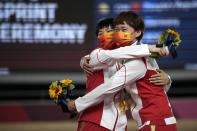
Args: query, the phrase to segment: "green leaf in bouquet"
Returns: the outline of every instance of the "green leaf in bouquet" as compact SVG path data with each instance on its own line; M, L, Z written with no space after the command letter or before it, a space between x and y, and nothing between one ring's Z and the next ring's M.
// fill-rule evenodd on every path
M69 84L69 85L68 89L71 90L72 90L76 87L72 84Z
M164 36L164 40L166 41L168 37L168 36L167 32Z
M162 38L160 41L161 44L164 44L165 42L164 38L163 40Z
M166 32L161 32L161 35L165 36L166 34Z
M162 40L166 39L166 34L167 36L166 32L162 32L161 35L162 38L160 39L164 39Z
M154 52L152 53L151 53L150 57L155 58L159 58L159 54L155 52Z
M177 43L181 43L181 42L180 38L177 42Z
M174 41L177 42L181 42L180 38L176 37Z
M66 87L68 86L63 83L61 83L62 85L62 87Z
M57 81L53 82L52 81L52 86L54 89L57 85Z
M63 89L63 94L66 95L67 94L67 90L65 89Z

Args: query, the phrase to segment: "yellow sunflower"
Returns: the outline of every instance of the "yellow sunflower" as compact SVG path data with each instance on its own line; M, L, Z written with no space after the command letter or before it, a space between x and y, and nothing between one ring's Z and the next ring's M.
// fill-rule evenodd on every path
M178 47L180 43L176 42L178 43L175 43L175 47L177 48Z
M64 79L66 80L61 80L60 83L62 83L66 85L66 86L70 84L71 82L72 84L72 80L68 79Z
M49 89L55 88L57 85L57 81L54 81L54 83L53 81L49 87Z
M175 30L168 29L167 31L168 33L176 36L176 37L180 37L180 34L179 33L174 31Z
M161 39L165 38L164 37L162 34L158 40L158 45L162 44L161 43Z
M62 92L63 91L61 86L59 85L58 85L54 88L50 88L49 90L49 94L51 98L57 99L58 97Z
M49 89L52 89L53 88L52 83L49 87Z

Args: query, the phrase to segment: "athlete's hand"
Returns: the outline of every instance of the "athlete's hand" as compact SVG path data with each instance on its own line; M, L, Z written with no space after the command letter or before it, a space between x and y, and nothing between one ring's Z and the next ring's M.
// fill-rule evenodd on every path
M72 113L76 113L77 111L75 106L75 102L73 101L69 101L68 104L68 110Z
M153 83L155 85L159 85L164 86L169 84L170 82L170 80L168 76L163 70L159 69L157 69L158 74L152 75L150 79L149 77L150 83Z
M93 66L89 64L90 58L91 57L83 57L82 60L82 68L85 74L88 76L92 75L93 73L94 72L92 68L93 68Z
M168 55L168 52L166 48L165 47L159 48L155 46L157 45L148 45L149 51L152 53L158 53L159 55L159 57L163 57Z

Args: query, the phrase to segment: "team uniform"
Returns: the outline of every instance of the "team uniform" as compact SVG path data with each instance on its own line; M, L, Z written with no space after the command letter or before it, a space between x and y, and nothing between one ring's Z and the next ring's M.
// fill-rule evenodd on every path
M170 128L172 131L176 131L176 119L175 119L167 97L166 92L169 88L169 85L164 87L162 86L156 86L148 82L151 75L156 74L156 69L159 69L155 59L148 57L141 58L124 60L122 67L120 69L115 75L113 75L111 79L104 83L100 85L89 93L83 97L78 98L75 102L76 108L79 112L96 103L98 103L106 99L109 95L117 92L124 88L128 91L136 104L135 108L132 110L132 114L133 118L137 123L138 127L137 126L138 130L144 130L150 127L156 129L161 129L165 130ZM97 59L92 60L97 64L104 67L114 63L117 59L113 56L109 57L106 57L104 52L103 54L101 49L97 54ZM120 56L121 52L116 52L116 54L110 53L112 55L118 55L118 60L123 60ZM126 48L131 47L138 42L131 45ZM129 58L129 56L125 56L124 58ZM139 45L139 47L141 46L143 45Z
M138 77L137 81L130 84L126 86L126 90L131 94L133 100L136 104L136 105L131 111L133 118L137 123L139 131L167 131L165 130L172 131L177 131L176 120L173 114L166 92L168 89L163 88L163 86L156 86L150 83L149 80L150 76L151 76L157 73L156 70L157 68L158 70L158 66L155 60L149 57L147 57L138 61L134 61L129 64L126 66L127 70L130 66L130 64L135 65L133 64L139 65L139 64L144 66L144 68L141 67L140 74ZM128 74L127 77L131 78Z
M127 119L125 111L121 111L119 108L119 104L120 94L122 92L115 92L108 95L104 99L100 101L96 104L86 109L84 108L82 109L78 108L79 103L78 99L75 100L75 102L78 112L80 112L78 131L87 131L91 130L98 131L104 130L103 131L115 130L113 131L125 131L127 127ZM90 57L91 57L90 62L90 64L94 66L94 70L95 70L94 74L88 77L87 76L87 81L86 85L87 89L86 91L88 95L89 94L93 91L100 85L109 81L112 76L120 69L121 65L121 63L117 61L117 59L130 58L134 58L146 56L150 55L147 45L141 45L143 46L124 47L113 50L103 50L102 48L98 48L91 52ZM98 60L100 60L100 54L106 58L113 58L114 60L109 62L108 60L107 65L103 64L98 64ZM102 88L106 88L108 87L104 87Z

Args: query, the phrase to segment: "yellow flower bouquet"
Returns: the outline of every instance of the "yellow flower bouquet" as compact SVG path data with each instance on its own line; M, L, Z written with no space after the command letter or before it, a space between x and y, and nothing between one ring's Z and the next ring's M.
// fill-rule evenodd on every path
M159 39L158 40L158 44L155 46L160 47L167 47L169 52L173 58L174 60L177 56L177 54L176 50L178 46L179 46L181 42L180 35L179 33L174 31L174 30L169 29L167 30L164 32L163 31ZM151 57L156 58L160 57L159 56L157 53L153 53L152 52Z
M54 81L50 84L49 88L49 92L50 98L54 99L55 103L60 104L62 108L62 109L64 112L68 112L67 102L70 101L70 100L72 96L72 94L71 89L72 91L75 87L73 83L72 85L72 80L68 79L65 79L63 80Z

